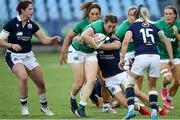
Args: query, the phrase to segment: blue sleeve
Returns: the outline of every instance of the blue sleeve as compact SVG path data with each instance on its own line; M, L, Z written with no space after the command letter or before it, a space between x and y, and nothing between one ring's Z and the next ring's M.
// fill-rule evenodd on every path
M128 31L132 31L133 33L133 27L134 29L133 25L134 24L130 25L126 32Z
M13 26L12 21L10 21L6 24L5 25L3 28L4 30L11 33L13 31L13 27L11 26Z
M39 27L36 23L33 22L33 29L32 30L33 34L37 32L40 28Z

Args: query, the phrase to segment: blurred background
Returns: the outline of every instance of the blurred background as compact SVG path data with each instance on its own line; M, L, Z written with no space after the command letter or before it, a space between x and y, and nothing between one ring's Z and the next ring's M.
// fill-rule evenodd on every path
M63 41L65 36L78 20L80 20L83 13L84 12L79 10L79 6L82 2L86 2L88 0L33 0L35 12L34 13L33 20L35 20L37 24L39 24L46 34L50 36L57 35L61 36ZM151 19L155 21L156 20L163 16L163 8L168 5L175 5L178 10L179 15L180 13L180 0L94 0L101 5L102 9L102 16L103 16L109 13L112 13L118 16L120 23L124 20L126 19L128 7L132 5L136 5L143 4L148 7L151 14ZM19 0L0 0L0 29L1 31L5 23L17 15L16 8L16 6ZM34 37L33 40L32 40L34 44L39 44L37 40Z

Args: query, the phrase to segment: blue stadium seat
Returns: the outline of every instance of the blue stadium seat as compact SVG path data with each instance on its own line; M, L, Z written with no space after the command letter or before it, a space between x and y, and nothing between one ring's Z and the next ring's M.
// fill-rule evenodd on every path
M0 11L0 23L5 22L9 19L7 7L6 0L0 0L0 6L1 4Z
M46 12L44 0L35 0L34 3L35 11L36 9L35 15L37 19L41 22L46 22L47 20L47 12Z
M160 12L158 4L158 1L156 0L147 0L147 3L149 7L150 13L156 17L160 17Z
M47 0L47 4L48 12L49 17L52 21L60 19L59 18L59 13L57 4L56 0Z
M67 20L72 20L73 18L70 7L70 4L68 0L59 0L59 3L58 4L61 10L61 14L64 19Z
M108 10L108 5L107 0L97 0L97 3L101 6L102 10L101 9L102 13L102 17L103 16L107 14L110 13L109 8Z
M112 14L113 14L121 18L122 18L123 14L122 16L122 12L120 8L120 4L119 0L110 0L109 3L109 4L111 7L112 12L111 10Z
M80 9L79 7L81 3L81 0L72 0L72 3L71 3L74 10L73 12L74 16L76 19L80 19L83 13Z
M9 0L9 6L10 14L10 18L14 18L16 15L17 17L16 6L18 4L18 0Z
M135 1L135 5L137 5L137 6L141 4L145 5L145 1L143 0L135 0L134 3Z
M122 3L124 7L124 14L126 17L128 13L128 9L131 5L132 7L132 1L130 0L122 0Z

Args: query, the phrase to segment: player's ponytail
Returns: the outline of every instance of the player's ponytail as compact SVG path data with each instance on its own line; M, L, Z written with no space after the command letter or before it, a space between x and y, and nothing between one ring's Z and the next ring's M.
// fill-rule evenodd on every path
M137 19L140 18L144 20L144 22L149 22L150 20L150 15L148 10L147 9L144 5L139 5L138 9L135 14L135 15Z
M100 5L96 3L91 1L92 2L87 2L80 4L80 10L84 10L85 11L81 19L85 19L85 18L89 17L89 12L90 14L91 9L96 8L98 9L101 14L101 9Z

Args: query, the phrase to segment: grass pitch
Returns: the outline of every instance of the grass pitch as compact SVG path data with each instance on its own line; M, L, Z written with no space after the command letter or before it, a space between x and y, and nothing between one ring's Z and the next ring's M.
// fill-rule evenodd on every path
M50 53L40 53L36 54L36 58L37 58L41 66L44 75L47 91L49 105L53 112L55 112L55 116L49 117L44 115L40 110L39 100L37 92L37 89L29 78L28 85L28 92L29 90L28 98L29 98L28 102L30 115L26 117L22 117L20 113L19 92L18 84L18 80L11 72L8 68L4 61L4 57L2 54L0 57L0 119L77 119L77 117L71 112L69 102L69 97L72 81L72 75L71 70L69 65L65 65L61 66L59 63L59 53L54 53L48 52ZM122 119L126 113L126 109L122 108L118 108L116 109L118 113L116 114L102 113L100 108L96 107L90 100L86 109L88 117L87 119ZM173 104L175 107L175 109L169 111L168 116L159 116L159 119L180 119L180 105L178 101L180 100L180 92L179 90L174 98ZM147 116L142 116L137 113L136 119L151 119ZM147 81L145 78L143 86L143 91L147 93ZM162 77L158 81L158 90L159 90ZM159 95L159 102L162 107L162 101Z

